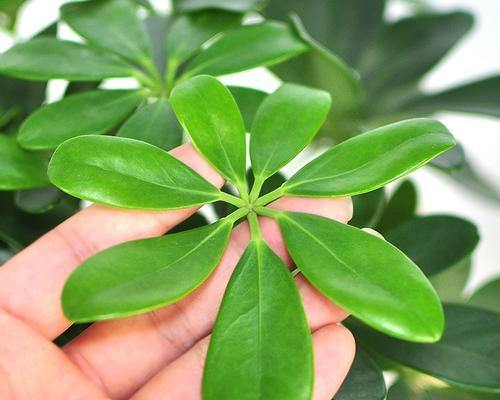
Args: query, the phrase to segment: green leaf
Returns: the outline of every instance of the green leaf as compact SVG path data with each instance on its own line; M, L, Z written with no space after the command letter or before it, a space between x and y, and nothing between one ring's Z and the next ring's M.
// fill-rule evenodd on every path
M207 76L198 76L176 86L171 94L171 102L174 110L180 122L187 131L194 144L204 157L224 176L241 189L245 182L246 154L245 131L243 120L235 101L226 87L215 78Z
M152 310L175 302L193 291L207 279L219 262L229 239L232 225L229 221L220 221L214 224L188 231L164 236L127 242L107 249L89 258L72 273L65 284L62 295L62 305L65 316L72 321L85 322L128 316Z
M456 302L460 303L464 302L464 291L470 276L472 262L470 257L466 257L454 265L430 277L430 281L442 301L447 302Z
M185 208L219 200L220 191L187 166L159 148L149 144L131 139L108 136L95 136L91 135L70 139L57 148L50 162L48 172L51 182L62 190L76 197L107 205L136 209L163 210Z
M353 207L353 217L349 222L350 225L360 228L368 227L373 228L375 227L380 217L384 210L386 203L384 188L379 188L379 189L363 194L352 197Z
M260 9L267 0L173 0L174 7L177 11L190 12L208 9L218 9L236 12L241 12Z
M0 190L16 190L47 186L49 183L46 172L46 163L36 154L27 151L21 148L13 138L0 134L0 167Z
M144 25L137 15L137 7L131 0L91 0L82 2L75 2L63 5L61 9L61 17L70 27L87 40L89 44L103 50L110 51L136 63L141 64L147 63L152 57L151 45Z
M218 34L239 25L243 15L232 12L212 10L208 10L203 12L179 15L175 20L167 35L166 45L169 62L177 66L199 52L204 44Z
M73 42L58 40L54 38L38 38L14 46L0 56L0 73L10 76L24 79L35 80L64 79L75 81L95 81L113 77L128 77L134 74L133 67L117 58L110 55L97 52L84 45Z
M268 178L263 184L260 193L262 195L269 193L278 188L286 181L286 177L282 173L278 172ZM247 173L247 178L248 186L251 187L253 186L255 179L253 173L250 168Z
M107 132L124 120L137 106L143 99L143 94L136 90L94 90L70 96L41 108L28 117L22 125L18 135L18 141L25 148L34 150L53 149L66 140L78 136L92 134L102 134Z
M228 86L228 87L238 106L242 115L244 122L245 127L247 132L250 132L253 121L258 108L262 103L264 99L268 96L268 93L252 88L237 86Z
M472 295L468 301L471 304L475 305L495 311L500 313L500 278L489 282L475 291Z
M311 399L313 379L313 361L311 337L299 294L291 273L279 258L262 240L252 240L238 264L228 284L212 335L205 366L203 382L203 399L208 400L233 399L246 400L260 399L279 400L283 399L306 400Z
M117 136L131 138L144 141L166 150L179 146L182 142L182 136L183 130L176 117L170 104L167 99L162 98L155 102L145 106L134 113L122 126L118 131Z
M279 214L278 221L290 254L297 267L314 286L334 302L344 309L371 326L386 333L406 340L428 342L435 341L440 338L443 328L443 315L439 300L431 285L416 265L395 247L381 239L356 228L325 218L301 213L283 212Z
M420 15L402 19L391 24L387 24L364 54L360 61L359 68L365 87L372 97L379 93L388 93L391 89L403 85L414 84L427 72L439 62L453 46L469 31L473 23L473 18L471 14L459 11L447 13Z
M323 197L344 196L359 194L374 190L417 169L434 157L454 146L455 140L445 126L435 120L425 119L413 119L385 126L352 138L338 145L324 153L297 172L284 186L284 192L291 195Z
M16 192L14 198L15 204L17 208L28 213L37 214L44 213L53 208L61 201L63 194L60 190L52 186L42 187L43 188L28 189Z
M160 76L165 76L166 68L166 60L167 56L166 51L166 34L172 22L170 14L167 16L154 13L148 15L144 21L152 48L154 64Z
M477 227L467 220L453 216L445 215L433 215L424 217L415 217L403 223L385 234L386 240L396 246L417 264L427 276L432 276L456 264L469 256L478 244L479 238Z
M404 342L388 337L359 324L349 324L349 328L353 330L359 342L365 345L369 345L371 350L406 366L445 381L454 386L479 390L500 391L500 314L467 305L445 304L446 326L445 333L440 341L434 344L420 344Z
M190 76L199 74L222 75L238 72L256 67L272 65L286 60L306 51L308 47L292 30L287 24L274 21L268 21L263 23L248 25L228 32L204 51L197 56L187 68L185 75Z
M325 120L331 105L331 99L329 94L323 91L293 84L285 84L266 98L258 109L251 129L250 148L250 156L254 175L261 179L265 179L277 172L297 155L310 143Z
M333 400L383 400L386 398L387 390L382 372L375 362L369 356L365 351L358 347L356 350L356 355L354 361L346 378Z
M383 234L387 233L402 223L413 217L416 211L418 199L417 198L417 190L413 182L409 180L404 180L395 190L388 202L377 226L376 225L376 230Z

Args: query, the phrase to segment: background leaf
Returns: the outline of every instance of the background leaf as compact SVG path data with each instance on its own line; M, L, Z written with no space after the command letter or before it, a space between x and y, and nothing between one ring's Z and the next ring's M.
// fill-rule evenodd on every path
M173 0L174 8L178 11L185 11L189 12L202 10L205 9L219 9L238 12L254 10L260 8L267 0Z
M469 300L469 303L475 305L495 311L500 313L500 279L496 279L489 282L482 286L473 293Z
M48 186L39 188L22 190L16 192L14 198L16 207L23 211L30 213L37 214L43 213L55 207L65 194L53 186Z
M238 86L227 86L235 100L242 115L244 122L245 127L247 132L250 132L253 121L257 110L263 101L268 95L268 93L253 88Z
M353 216L349 223L351 225L360 228L369 227L374 228L384 210L386 201L384 188L379 188L379 189L363 194L354 196L352 197L353 207Z
M380 233L385 234L396 227L414 216L416 211L418 199L417 198L417 190L413 182L409 180L404 180L394 191L387 204L376 228Z

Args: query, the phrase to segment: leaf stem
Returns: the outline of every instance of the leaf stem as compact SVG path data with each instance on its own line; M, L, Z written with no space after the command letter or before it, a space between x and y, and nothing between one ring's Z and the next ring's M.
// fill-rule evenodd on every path
M249 198L250 202L251 203L255 202L258 198L260 194L262 187L262 186L265 181L263 177L259 175L260 176L255 176L254 181L254 183L250 192Z
M235 206L239 208L241 208L246 206L246 202L240 198L236 196L220 191L220 200L224 201Z
M252 240L262 240L262 237L260 229L258 220L256 212L250 211L247 217L249 222L251 235Z
M173 88L176 75L179 66L179 62L175 59L169 59L167 66L167 70L165 76L165 84L167 88L167 91L170 93Z
M268 217L275 219L278 218L281 213L281 211L275 210L268 207L255 207L253 210L259 215L265 216Z
M257 199L256 203L255 201L255 206L264 206L277 199L283 196L284 193L283 186L280 187L261 197Z
M240 208L227 216L224 219L234 224L237 220L247 215L249 211L248 208L244 207L246 208Z

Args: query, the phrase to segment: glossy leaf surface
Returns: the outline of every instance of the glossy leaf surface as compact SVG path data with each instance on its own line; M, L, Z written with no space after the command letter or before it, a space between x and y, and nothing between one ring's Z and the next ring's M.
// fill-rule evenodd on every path
M435 215L424 217L415 217L403 223L385 234L386 239L401 250L417 264L427 276L432 276L456 264L469 256L477 245L479 241L479 236L476 226L466 220L454 216L442 215Z
M328 115L331 103L330 95L326 92L293 84L285 84L266 98L257 111L251 128L250 147L250 155L253 173L264 179L272 175L288 163L310 143Z
M469 303L474 305L493 310L500 313L500 279L496 279L489 282L477 289L472 295L469 300Z
M373 327L394 336L413 341L431 342L439 339L443 329L443 314L439 300L431 285L416 265L398 249L381 239L356 228L325 218L306 214L286 212L279 214L278 221L288 249L297 267L316 288L338 305Z
M197 74L222 75L233 73L261 66L269 66L286 60L306 51L308 47L295 33L288 25L280 22L268 22L244 26L227 33L195 58L186 70L186 74L190 76Z
M119 129L117 136L130 138L144 141L166 150L179 146L182 142L182 136L183 130L176 117L168 100L164 99L160 100L145 106L134 113Z
M97 52L86 46L75 42L63 41L53 38L38 38L14 46L0 56L0 73L18 78L36 80L63 79L74 81L94 81L114 77L127 77L133 75L134 69L128 64L115 57Z
M286 194L304 196L327 197L353 195L367 192L383 186L391 181L410 173L436 156L454 146L455 140L444 125L436 121L428 119L414 119L388 125L360 135L346 141L327 151L298 171L284 186Z
M240 12L252 10L260 8L264 1L265 0L174 0L173 2L176 9L180 11L185 11L189 12L207 9L219 9Z
M90 1L69 3L61 6L61 17L72 29L89 41L91 45L104 50L110 51L140 64L152 57L151 45L145 27L136 14L138 9L132 0L91 0Z
M220 191L187 166L162 150L152 145L131 139L107 136L84 136L68 140L57 148L50 162L48 172L51 182L62 190L76 197L107 205L136 209L163 210L184 208L211 202L218 200Z
M194 144L207 160L223 175L237 185L245 183L246 153L245 132L244 123L236 103L228 89L215 78L207 76L198 76L176 86L171 95L171 102L178 119L187 131Z
M349 325L361 343L369 345L372 350L380 353L389 358L409 367L446 381L450 384L475 389L500 391L500 314L490 311L470 306L451 304L445 305L446 325L445 333L440 341L434 344L418 344L399 341L381 334L361 325Z
M18 141L23 147L34 150L47 149L53 149L66 140L76 136L106 133L126 118L143 99L143 95L135 90L96 90L70 96L41 108L27 118L22 125L18 135Z
M205 366L203 382L203 400L233 399L250 400L256 399L283 400L287 399L300 400L307 400L311 397L313 378L313 358L310 332L295 282L289 270L263 241L251 241L239 262L228 284L212 335Z
M257 89L247 87L237 86L227 86L234 98L242 115L244 121L245 127L247 132L250 132L253 121L258 108L262 103L264 99L268 96L268 93L262 91Z
M148 311L173 303L191 292L207 279L220 260L230 235L232 224L227 221L220 221L214 224L181 233L169 234L161 237L138 240L121 244L103 251L89 258L76 269L67 280L62 293L62 304L65 315L72 321L85 322L126 316Z
M41 159L37 154L29 152L21 148L14 138L0 134L0 190L15 190L46 186L49 184L46 172L46 162Z

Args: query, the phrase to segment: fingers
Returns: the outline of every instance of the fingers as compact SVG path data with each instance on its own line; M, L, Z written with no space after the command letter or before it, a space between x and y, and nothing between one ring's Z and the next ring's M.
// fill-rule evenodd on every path
M125 241L148 237L159 236L195 212L195 208L163 212L134 211L111 208L94 205L78 213L38 240L11 260L0 269L0 307L23 320L50 339L55 338L70 325L62 313L60 305L60 297L63 285L68 276L83 260L105 248ZM178 147L170 153L191 167L213 184L219 186L223 185L223 179L194 149L192 145L188 144Z
M85 369L91 366L91 372L97 373L107 392L112 398L124 398L134 392L152 376L168 364L192 347L196 342L210 333L227 283L233 270L244 251L249 239L248 225L244 222L234 230L229 244L219 265L211 276L198 290L176 303L153 312L126 319L96 323L66 347L65 352L78 363L78 359L83 357L87 362L81 367ZM346 314L317 291L299 275L297 280L303 299L310 326L315 329L329 323L342 320ZM344 199L324 200L314 200L302 198L289 199L283 198L273 205L277 208L285 208L313 213L321 212L325 216L345 222L350 218L349 200ZM265 239L281 258L290 264L290 260L283 243L279 228L274 220L261 218L261 229Z
M313 400L330 400L338 390L348 372L353 360L355 351L355 345L353 337L347 329L339 325L331 324L316 331L313 335L315 378L313 396ZM179 400L201 400L201 386L204 362L208 348L209 338L207 337L200 341L186 353L169 365L153 378L130 399L133 400L154 400L158 399Z

